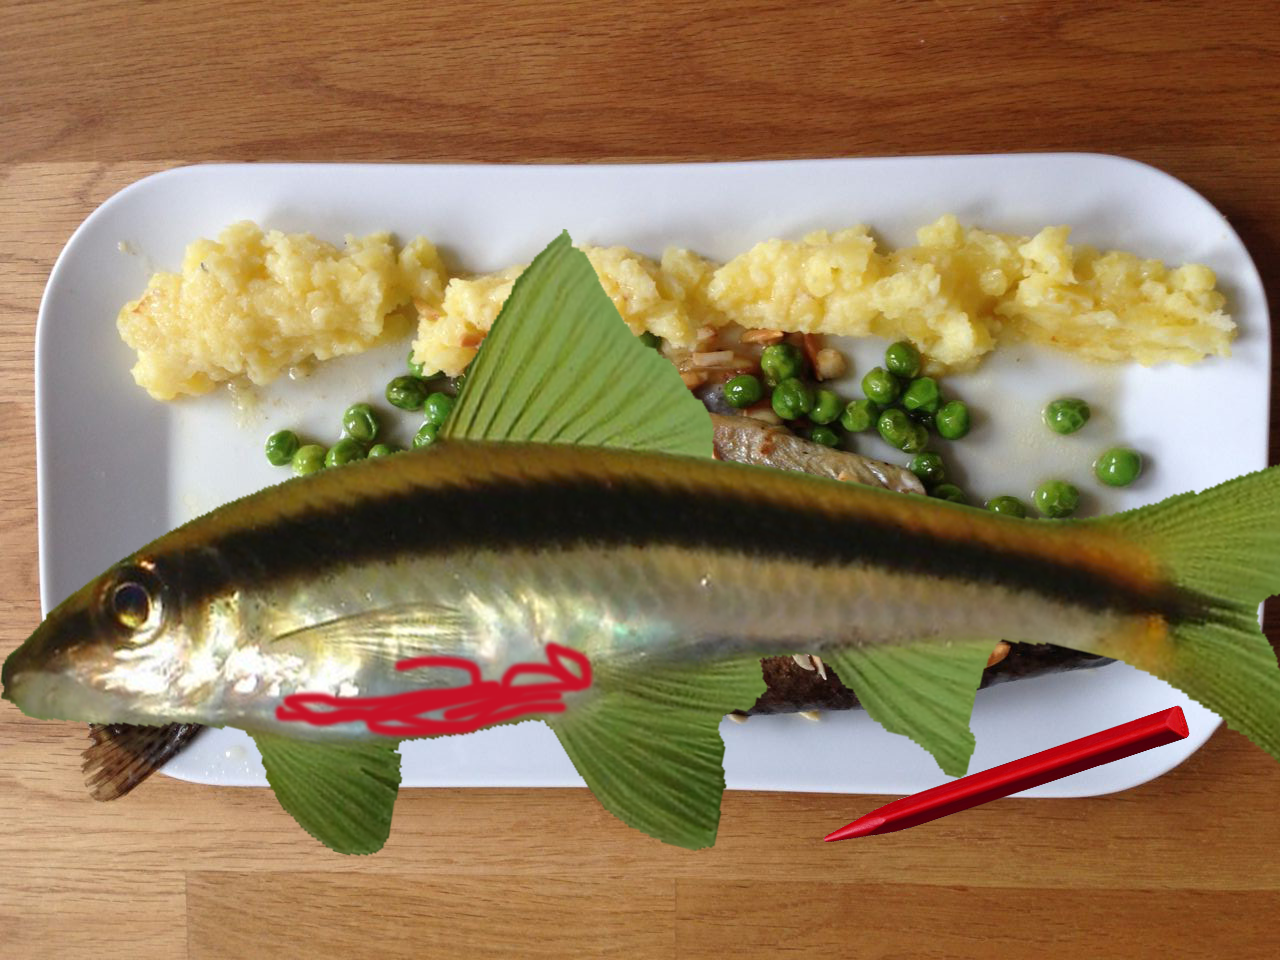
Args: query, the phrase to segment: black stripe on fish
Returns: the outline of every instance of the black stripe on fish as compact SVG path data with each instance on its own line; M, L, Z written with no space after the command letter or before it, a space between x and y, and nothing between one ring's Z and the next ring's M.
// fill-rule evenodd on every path
M162 571L171 561L180 569L188 599L198 584L207 596L219 591L229 570L242 582L268 578L283 580L319 574L338 566L390 560L407 555L438 555L456 552L661 545L791 560L817 566L866 564L894 572L1024 590L1086 609L1136 615L1157 614L1174 623L1210 619L1214 612L1207 600L1167 585L1145 590L1102 572L1073 566L1069 559L1051 559L979 543L952 541L865 515L845 515L798 501L785 503L734 489L731 480L713 496L698 497L696 487L653 481L640 476L597 478L576 475L557 478L486 478L464 483L364 496L278 518L271 523L228 531L208 548L158 560Z

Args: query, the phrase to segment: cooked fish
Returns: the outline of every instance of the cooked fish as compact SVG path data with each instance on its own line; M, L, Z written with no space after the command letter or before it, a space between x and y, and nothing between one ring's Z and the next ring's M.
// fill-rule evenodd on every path
M925 494L924 488L916 476L904 468L846 451L827 447L800 437L784 427L771 425L747 416L728 416L711 412L714 434L714 450L717 458L725 461L771 467L837 480L865 484L905 493Z
M3 665L4 695L31 716L108 723L193 723L242 728L252 733L279 801L308 830L338 851L370 853L385 842L399 777L399 740L534 718L547 722L600 802L622 820L668 842L698 848L714 841L724 781L718 723L726 712L751 706L763 690L759 658L812 652L831 665L879 723L924 745L948 774L963 774L974 745L968 725L973 695L996 641L1043 641L1125 661L1163 678L1211 708L1274 756L1280 756L1280 669L1257 624L1257 604L1280 584L1280 472L1274 469L1116 517L1090 521L1022 521L926 498L712 460L712 423L671 367L629 336L587 262L562 235L520 279L480 354L438 446L294 479L216 510L145 547L68 598Z

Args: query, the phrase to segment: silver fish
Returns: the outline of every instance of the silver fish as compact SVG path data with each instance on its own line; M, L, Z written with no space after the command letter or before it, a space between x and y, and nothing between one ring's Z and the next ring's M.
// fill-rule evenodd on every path
M1280 584L1280 471L1273 469L1119 517L1079 522L1026 522L916 496L712 460L712 423L669 364L631 338L587 262L562 235L519 281L478 358L438 448L351 465L269 488L193 521L137 552L68 598L3 665L4 695L31 716L113 723L190 723L238 727L253 734L278 799L308 831L343 852L372 852L386 840L399 777L398 740L537 717L550 726L600 803L624 821L669 842L698 848L714 841L724 783L719 719L754 702L763 689L759 658L813 652L832 665L876 721L921 743L948 773L963 774L974 745L967 718L994 640L1044 640L1145 668L1200 700L1273 755L1280 756L1280 670L1256 622L1257 603Z

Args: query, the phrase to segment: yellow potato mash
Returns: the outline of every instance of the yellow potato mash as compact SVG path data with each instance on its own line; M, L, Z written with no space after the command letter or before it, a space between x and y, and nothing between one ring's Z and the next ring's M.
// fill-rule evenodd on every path
M766 240L718 267L688 251L670 248L659 264L619 246L586 251L620 313L636 332L651 331L679 348L693 347L699 327L735 324L746 328L911 340L936 367L969 368L1003 339L1045 343L1093 360L1190 363L1211 355L1227 355L1236 326L1223 311L1225 300L1209 267L1191 265L1169 269L1158 261L1068 244L1068 227L1048 227L1029 238L964 227L950 214L919 230L915 246L882 252L865 226L811 234L798 241ZM450 281L441 309L423 311L415 347L417 360L453 375L465 368L497 314L520 267L497 274Z
M949 215L917 231L917 245L882 251L865 226L811 234L798 241L767 239L720 266L684 249L669 248L658 262L621 246L584 248L611 299L635 333L652 332L679 349L693 348L706 332L734 324L744 328L911 340L935 367L969 368L1003 340L1045 343L1091 360L1190 363L1211 355L1226 356L1235 330L1211 269L1196 264L1173 268L1126 253L1071 246L1066 226L1047 227L1031 238L964 227ZM134 378L158 399L207 391L217 382L243 376L262 384L301 361L358 352L397 332L396 312L411 302L419 313L414 358L430 369L457 376L473 358L523 266L477 277L448 279L433 245L421 237L397 251L387 233L349 239L343 251L305 235L287 235L242 222L188 248L181 274L157 273L142 298L125 306L117 320L122 337L139 353Z
M446 276L434 246L421 237L398 251L387 233L348 239L342 251L309 235L266 232L246 221L227 227L216 240L200 239L188 247L180 274L163 272L153 275L142 297L125 305L116 320L120 335L139 355L132 372L137 383L159 400L206 392L218 383L241 377L262 385L303 361L360 352L390 337L402 336L412 322L394 313L417 299L423 305L440 303Z
M667 249L661 264L622 247L586 247L585 252L622 317L636 334L648 331L676 344L694 343L697 329L706 324L722 327L729 319L713 310L706 301L705 290L715 265L685 250ZM517 266L471 279L456 278L450 281L439 309L423 305L414 350L415 359L429 369L457 375L469 364L524 267Z

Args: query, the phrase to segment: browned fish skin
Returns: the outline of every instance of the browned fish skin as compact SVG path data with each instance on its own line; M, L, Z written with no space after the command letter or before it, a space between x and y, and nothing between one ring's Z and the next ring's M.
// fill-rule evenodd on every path
M835 480L854 482L904 493L924 494L924 489L917 477L906 469L846 451L832 449L797 436L785 428L773 426L746 416L728 416L712 413L715 455L718 459L799 472Z
M832 666L824 664L825 680L817 670L806 669L790 657L776 657L763 660L767 689L745 715L753 715L857 709L861 706L855 694L841 682ZM1115 662L1109 659L1046 644L1012 644L1006 657L984 671L980 689L1007 682L1055 673L1102 666Z

